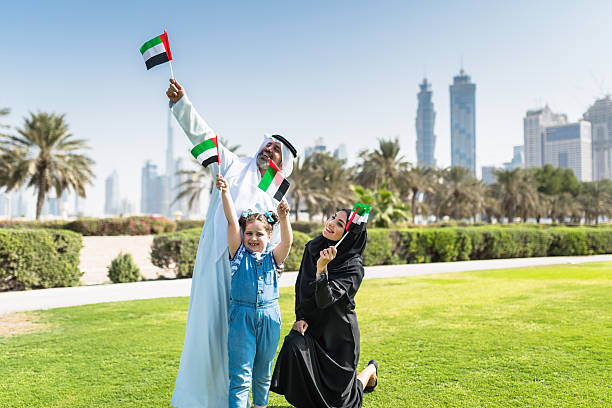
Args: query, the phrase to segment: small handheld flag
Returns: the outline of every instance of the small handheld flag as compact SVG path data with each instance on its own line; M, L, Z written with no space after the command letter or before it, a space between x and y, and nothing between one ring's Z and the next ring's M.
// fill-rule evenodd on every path
M290 185L290 183L285 179L280 170L274 162L269 158L269 165L258 186L261 189L274 197L277 201L281 201L286 193Z
M206 168L209 165L213 163L219 163L219 156L217 136L208 139L197 145L191 150L191 153L196 160L203 166Z
M147 69L148 70L153 67L172 60L172 56L170 50L167 32L164 29L164 33L146 42L140 47L140 51L144 59Z
M355 203L352 211L348 218L345 229L345 233L341 239L334 246L336 249L348 234L346 232L350 230L356 233L360 233L363 228L367 222L371 208L371 206L365 204Z

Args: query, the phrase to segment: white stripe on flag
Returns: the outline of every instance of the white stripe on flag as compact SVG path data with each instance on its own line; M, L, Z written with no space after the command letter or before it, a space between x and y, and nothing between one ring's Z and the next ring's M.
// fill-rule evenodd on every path
M145 61L154 56L163 53L165 53L165 49L163 43L161 43L147 50L142 54Z
M279 170L275 175L273 181L277 188L275 189L278 190L278 188L281 184L283 182L284 178L281 172Z
M209 158L217 155L217 149L208 149L204 151L199 155L198 156L196 160L200 163L202 163Z

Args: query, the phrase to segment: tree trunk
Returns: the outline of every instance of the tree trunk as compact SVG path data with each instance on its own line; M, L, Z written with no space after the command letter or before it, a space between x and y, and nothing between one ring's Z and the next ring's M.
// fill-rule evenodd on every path
M411 205L412 221L414 225L416 223L415 219L416 213L415 215L416 198L416 194L413 189L412 194L411 201Z
M300 201L298 196L295 201L295 220L297 223L299 215Z
M37 200L36 213L36 220L39 220L41 215L44 202L45 194L45 184L43 180L42 179L38 186Z

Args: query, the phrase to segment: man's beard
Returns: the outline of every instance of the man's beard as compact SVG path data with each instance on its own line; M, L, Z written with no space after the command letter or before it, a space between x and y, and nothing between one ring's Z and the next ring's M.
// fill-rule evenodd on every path
M266 171L269 166L269 159L267 158L260 152L257 157L257 166L261 169Z
M258 167L263 170L267 170L269 166L269 160L272 160L279 168L281 167L281 163L276 162L275 160L266 158L263 154L263 152L260 152L257 156L256 162Z

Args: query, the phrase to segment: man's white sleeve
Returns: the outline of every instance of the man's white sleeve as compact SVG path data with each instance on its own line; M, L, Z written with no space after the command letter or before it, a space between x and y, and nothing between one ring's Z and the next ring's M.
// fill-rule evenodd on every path
M185 95L175 104L170 103L170 107L177 121L193 145L195 146L208 139L215 137L216 133L212 130L202 117L197 112L188 97ZM209 166L212 174L220 173L224 175L227 169L233 161L239 159L236 155L223 146L218 139L218 146L220 167L215 162Z
M186 94L176 103L171 105L171 109L176 119L193 145L195 146L202 142L215 136L215 133L198 113L193 106Z

